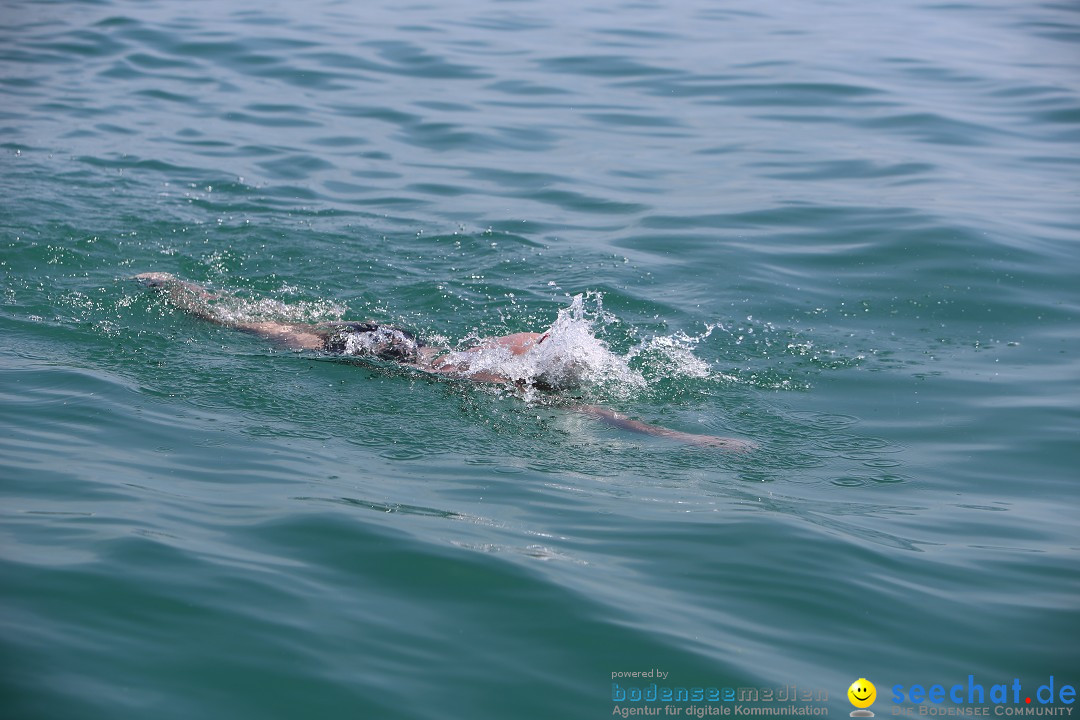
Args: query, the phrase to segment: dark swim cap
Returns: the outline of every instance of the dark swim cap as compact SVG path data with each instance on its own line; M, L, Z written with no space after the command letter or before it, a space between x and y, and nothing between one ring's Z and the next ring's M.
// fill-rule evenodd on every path
M326 342L327 351L346 355L361 356L371 356L398 362L413 363L418 361L421 344L414 333L397 327L369 322L358 322L343 325Z

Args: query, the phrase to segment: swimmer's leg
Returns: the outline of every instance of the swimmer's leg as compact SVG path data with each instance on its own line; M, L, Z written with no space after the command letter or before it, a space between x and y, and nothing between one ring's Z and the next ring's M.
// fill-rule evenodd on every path
M153 272L136 275L135 278L149 287L163 292L170 303L179 309L193 316L212 323L254 334L274 341L294 350L319 350L324 348L328 333L314 325L293 323L237 321L220 312L211 302L216 296L201 285L181 280L168 273Z

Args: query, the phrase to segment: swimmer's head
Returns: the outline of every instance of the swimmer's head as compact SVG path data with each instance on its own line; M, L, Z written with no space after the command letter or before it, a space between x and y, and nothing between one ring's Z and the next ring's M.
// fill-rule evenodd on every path
M564 390L577 388L586 382L592 368L584 358L562 355L562 356L548 356L534 379L534 384L544 389L553 390Z
M373 353L381 358L400 362L413 363L419 359L419 344L414 334L408 331L397 328L382 326L377 328L370 333L373 340Z
M333 350L348 355L373 356L392 361L407 363L418 362L420 345L414 333L398 328L370 322L348 324L346 330L338 336L331 346Z

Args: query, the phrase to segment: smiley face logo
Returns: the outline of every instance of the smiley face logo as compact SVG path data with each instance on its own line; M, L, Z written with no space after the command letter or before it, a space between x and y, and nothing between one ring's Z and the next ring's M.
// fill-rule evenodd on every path
M861 678L852 683L848 690L848 697L853 706L863 709L871 706L876 699L876 688L871 682L864 678Z

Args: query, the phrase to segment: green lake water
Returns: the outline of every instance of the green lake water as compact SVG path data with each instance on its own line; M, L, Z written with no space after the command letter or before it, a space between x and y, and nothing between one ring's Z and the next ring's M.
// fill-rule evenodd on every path
M100 1L65 3L7 2L0 8L0 708L3 718L607 718L618 708L665 705L618 701L612 673L662 669L667 679L615 679L622 687L801 687L828 694L816 706L846 718L848 685L862 676L877 684L877 716L893 715L892 686L965 683L1080 684L1080 361L1080 9L1071 3L666 2L182 3ZM187 317L129 278L162 270L237 296L251 315L294 321L377 318L455 347L481 336L546 328L581 295L591 331L629 370L551 398L275 347L264 340ZM575 397L675 430L752 439L759 449L739 455L631 433L564 408Z

